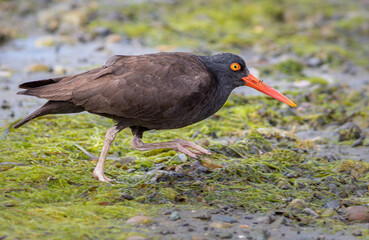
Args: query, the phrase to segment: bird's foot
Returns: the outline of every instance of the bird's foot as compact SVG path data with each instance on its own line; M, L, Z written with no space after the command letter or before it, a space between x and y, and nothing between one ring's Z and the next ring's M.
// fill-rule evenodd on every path
M94 179L104 182L109 182L112 180L107 177L105 175L103 171L99 171L95 169L93 172L93 175Z
M175 147L173 149L177 151L181 152L187 155L196 159L198 159L198 155L206 154L209 155L211 154L211 151L207 150L196 144L190 141L185 140L181 139L175 139L177 140L172 141L176 143Z

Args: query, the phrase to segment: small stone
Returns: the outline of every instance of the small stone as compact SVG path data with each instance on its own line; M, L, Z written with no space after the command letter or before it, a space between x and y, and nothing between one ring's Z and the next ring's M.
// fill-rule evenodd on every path
M307 60L306 64L310 67L315 68L320 66L324 63L323 62L320 58L314 57L312 57L308 59Z
M67 70L66 68L60 65L55 65L53 68L53 73L61 75L64 74L66 74Z
M205 237L196 235L194 236L193 237L192 235L191 240L207 240Z
M8 101L7 100L3 100L1 106L0 107L3 109L9 109L11 107Z
M306 214L316 218L320 216L316 213L316 212L309 208L304 208L302 212Z
M169 220L172 221L176 221L180 219L181 218L180 214L176 211L173 211L169 217Z
M208 213L200 215L193 217L201 220L206 220L207 221L211 220L212 216Z
M133 196L128 193L124 192L121 194L121 198L127 200L132 200L135 198Z
M126 221L127 224L136 225L146 225L154 222L154 221L151 217L140 215L139 216L135 216L130 218Z
M233 237L233 234L230 232L224 232L220 233L219 237L222 239L228 239Z
M254 229L250 231L250 235L251 239L260 240L266 240L270 237L270 233L266 230L257 228L258 229Z
M346 215L347 220L351 221L368 222L369 222L369 208L365 206L352 206L354 207L349 207L345 209Z
M142 236L130 236L124 239L129 240L146 240L148 239Z
M326 217L331 217L335 215L336 215L336 213L333 209L329 208L327 209L326 209L321 213L321 217L325 218Z
M336 210L337 209L340 207L340 203L336 200L331 200L331 201L324 203L323 206L325 208Z
M361 135L361 131L362 132L359 126L358 127L355 123L349 122L340 127L340 130L338 131L339 137L339 142L348 140L359 139Z
M107 36L105 40L108 44L120 42L122 40L122 36L118 34L111 34Z
M112 34L112 32L109 28L103 27L98 27L94 29L94 33L99 36L104 37L108 36L108 35Z
M301 199L295 199L291 201L288 205L289 208L298 208L302 209L307 207L307 205L305 201Z
M229 223L217 222L211 222L209 226L214 228L223 229L229 228L233 225Z
M228 223L234 223L238 222L237 220L232 217L224 215L218 215L214 216L214 219L220 221Z
M311 82L307 80L300 80L302 81L294 82L293 85L294 87L299 88L306 88L310 86L311 86Z
M50 47L55 45L55 41L56 42L54 37L52 36L44 36L39 38L38 38L35 43L36 46L39 47Z
M187 156L185 154L181 153L182 154L178 154L179 159L183 162L187 161Z
M363 136L361 137L353 143L351 147L355 147L362 146L365 139L365 137Z
M362 230L358 229L357 229L353 231L352 234L354 236L363 236Z
M50 69L47 65L39 63L37 64L30 65L27 69L27 72L46 72L50 71Z

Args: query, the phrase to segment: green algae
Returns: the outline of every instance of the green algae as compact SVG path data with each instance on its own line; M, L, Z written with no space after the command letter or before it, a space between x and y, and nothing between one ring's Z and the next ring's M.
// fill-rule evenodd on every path
M191 0L169 3L165 2L146 2L116 6L102 6L90 9L91 13L103 14L112 10L119 11L123 17L123 21L108 21L103 18L96 18L88 23L87 28L91 30L98 26L104 26L115 32L131 38L139 38L149 45L167 45L175 47L185 47L200 48L204 46L211 50L235 52L252 46L259 51L266 53L292 52L302 56L316 56L332 66L338 66L347 60L367 66L366 56L369 50L363 40L368 33L366 25L368 18L364 8L360 4L343 1L322 1L318 2L302 0L297 1L285 0L273 1L269 0L255 1L208 1L204 0L198 1Z
M177 130L151 131L144 134L144 141L155 142L182 138L194 141L213 151L212 155L201 159L208 170L204 172L194 169L195 159L184 158L172 150L134 151L130 146L132 137L129 128L118 135L109 152L115 155L108 158L105 171L108 177L116 179L116 183L108 184L95 181L91 174L97 159L90 159L76 144L97 157L102 147L106 130L115 123L110 120L87 114L52 116L41 117L19 129L11 129L1 142L0 190L3 194L0 198L0 235L7 235L12 238L48 239L71 238L103 238L118 239L137 234L149 236L149 232L140 232L124 224L128 218L140 214L156 216L169 206L197 208L226 206L230 204L250 213L270 212L287 207L286 199L304 199L310 208L323 214L325 202L336 199L343 203L348 202L362 204L367 202L368 164L350 159L328 161L319 153L317 144L312 141L298 139L292 126L308 125L320 130L330 123L349 121L353 111L357 112L355 122L362 127L367 127L365 122L367 107L361 98L351 97L353 104L347 105L344 112L340 111L348 89L335 86L330 87L324 86L310 93L311 104L315 107L298 112L266 97L247 97L233 95L219 112L205 121ZM290 219L298 219L299 224L324 226L328 223L338 229L343 223L333 218L314 219L301 212L286 212ZM125 200L120 196L123 192L132 195L135 200ZM296 99L302 102L303 94L295 94ZM330 189L332 184L336 186L335 190Z

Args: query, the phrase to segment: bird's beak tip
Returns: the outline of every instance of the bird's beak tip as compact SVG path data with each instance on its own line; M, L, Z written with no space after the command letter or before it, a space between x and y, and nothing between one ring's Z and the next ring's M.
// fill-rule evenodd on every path
M276 99L287 104L292 107L297 107L297 105L285 96L267 84L255 77L251 74L249 74L249 76L241 78L243 79L241 80L245 81L245 85L249 87L251 87L259 91Z

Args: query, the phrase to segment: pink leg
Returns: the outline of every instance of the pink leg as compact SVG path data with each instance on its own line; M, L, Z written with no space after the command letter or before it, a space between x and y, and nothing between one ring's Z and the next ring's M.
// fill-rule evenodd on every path
M105 176L104 171L104 166L109 149L116 136L120 131L124 129L124 127L117 125L108 129L107 133L106 134L104 143L102 151L96 166L93 172L94 179L105 182L109 182L112 180Z
M189 156L197 159L199 157L196 155L206 154L210 155L212 153L211 152L192 142L181 139L177 139L173 141L157 143L146 143L142 142L141 138L142 136L142 132L140 132L133 130L133 135L134 135L132 143L132 147L135 149L143 151L149 150L160 149L168 148L180 152L187 154Z

